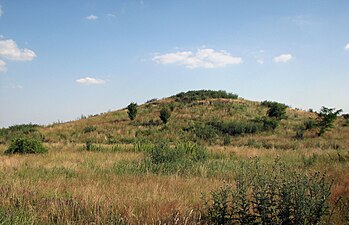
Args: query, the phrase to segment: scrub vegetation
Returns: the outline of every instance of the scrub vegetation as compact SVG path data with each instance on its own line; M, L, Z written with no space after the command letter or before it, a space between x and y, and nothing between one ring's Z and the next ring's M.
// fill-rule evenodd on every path
M323 107L319 113L294 109L284 104L270 101L256 102L243 99L234 94L223 91L202 90L185 92L163 99L152 99L141 105L131 104L124 109L85 117L79 120L42 126L30 124L13 126L0 131L0 224L345 224L349 223L349 130L347 114L340 115L340 110Z

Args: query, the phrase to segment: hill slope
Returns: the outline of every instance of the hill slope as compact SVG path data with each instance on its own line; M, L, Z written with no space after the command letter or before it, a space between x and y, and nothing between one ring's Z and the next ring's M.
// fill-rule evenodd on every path
M349 129L343 118L339 117L336 122L335 128L320 138L316 135L317 129L310 129L304 132L304 138L294 138L306 120L315 121L318 114L290 108L286 108L286 118L275 122L279 124L275 129L266 127L270 123L275 126L273 119L267 117L268 107L264 104L239 98L235 95L221 91L202 91L182 93L159 100L153 99L138 107L138 111L135 121L128 119L127 108L66 123L52 125L38 129L45 142L58 142L63 141L67 142L82 143L89 141L102 144L109 144L143 142L152 141L150 142L167 141L174 142L186 140L213 145L223 145L248 146L266 148L294 149L299 148L349 148ZM158 116L162 108L167 108L172 112L168 123L164 125Z

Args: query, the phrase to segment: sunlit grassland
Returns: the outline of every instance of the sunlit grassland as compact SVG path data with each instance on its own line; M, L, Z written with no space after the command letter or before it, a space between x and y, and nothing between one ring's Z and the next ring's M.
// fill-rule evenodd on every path
M333 205L340 196L349 196L349 153L344 150L323 150L319 148L298 150L283 150L227 146L210 146L207 160L168 171L164 168L155 172L150 167L144 166L144 161L147 157L147 153L141 151L136 153L133 148L127 145L118 148L118 152L112 152L112 145L104 145L103 151L95 152L83 151L84 146L77 144L47 144L51 150L47 154L35 155L26 155L0 156L0 193L2 197L0 201L1 211L6 212L8 221L15 221L22 216L24 221L47 224L54 223L70 223L85 224L89 222L104 223L119 222L135 224L154 223L162 222L173 223L177 220L193 223L198 220L203 202L201 198L201 193L207 193L231 181L238 171L242 162L248 162L257 156L265 167L271 166L277 156L292 170L308 174L318 171L327 173L329 180L333 179L334 183L330 200ZM338 205L334 212L333 218L334 224L341 224L344 220L344 213ZM2 151L7 147L1 146Z
M277 126L272 129L259 128L254 132L229 134L212 125L213 122L237 125L236 129L247 124L255 125L267 117L268 108L257 102L233 98L229 99L219 98L190 101L178 101L175 97L151 101L138 107L137 117L132 122L128 117L126 109L89 116L82 116L79 120L45 126L24 125L10 129L0 129L0 224L198 224L210 224L213 218L208 218L203 195L209 196L217 190L227 185L233 189L237 187L237 179L242 173L245 178L252 180L261 175L263 179L271 178L262 174L272 174L277 161L283 167L284 174L276 178L275 184L280 188L289 178L295 181L304 175L311 179L318 173L323 174L330 189L330 195L327 199L330 207L323 216L323 222L331 224L343 224L349 221L349 124L347 119L342 116L337 118L332 129L321 136L317 135L319 128L304 130L302 136L296 136L307 120L317 121L317 113L290 108L286 108L286 117L277 121ZM12 138L20 136L32 138L42 141L48 152L43 154L3 154L8 147ZM171 109L171 116L167 124L163 124L159 117L159 111L165 107ZM318 188L316 181L306 195ZM302 183L292 183L301 189L308 184ZM283 198L279 193L274 200L278 201ZM247 198L251 197L251 193L247 193ZM307 206L302 206L305 212Z

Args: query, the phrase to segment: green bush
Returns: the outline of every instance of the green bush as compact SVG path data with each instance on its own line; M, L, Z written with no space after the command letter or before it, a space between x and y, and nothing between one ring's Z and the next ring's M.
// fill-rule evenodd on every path
M326 181L325 176L318 173L313 174L309 176L289 171L280 163L276 162L271 168L267 169L255 159L252 163L243 163L232 185L228 184L221 188L211 192L210 197L203 196L205 203L202 211L203 217L209 224L317 224L325 221L325 217L329 211L328 200L332 184Z
M171 115L171 113L169 109L165 107L166 108L162 108L160 111L160 115L159 116L163 123L166 124L168 121Z
M9 147L5 152L7 154L28 154L43 153L48 151L42 144L39 140L28 138L15 138L17 139L13 139Z
M92 132L96 130L96 127L92 126L86 126L83 130L84 133L88 133Z
M137 112L137 106L138 108L137 104L132 102L133 103L130 103L127 107L128 111L128 115L130 119L130 120L134 120L136 118Z
M195 136L201 139L206 141L210 141L214 140L217 136L217 130L213 127L209 125L201 124L196 124L195 126L189 129L190 130L195 134Z
M267 112L267 115L270 117L275 118L279 120L287 118L286 117L286 110L287 106L284 104L276 102L265 101L260 104L263 106L267 106L269 108Z
M236 121L224 122L219 120L215 120L207 123L207 126L210 126L217 130L223 134L227 134L231 136L236 136L244 134L254 134L260 132L273 130L277 127L279 122L277 119L273 118L266 118L256 119L252 121Z
M317 127L317 125L316 121L315 121L311 119L308 119L304 121L304 128L305 130L309 130L313 129Z

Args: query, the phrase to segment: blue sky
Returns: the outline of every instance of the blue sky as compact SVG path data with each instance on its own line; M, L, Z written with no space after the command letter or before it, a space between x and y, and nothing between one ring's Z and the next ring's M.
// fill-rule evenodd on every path
M95 114L124 107L132 101L141 103L153 98L161 98L192 89L219 89L235 93L244 98L252 100L275 100L297 108L319 110L321 106L340 108L349 113L349 0L295 0L290 1L270 0L257 1L247 0L178 0L174 1L138 0L110 0L38 1L0 0L0 127L29 122L42 124L76 119L82 115Z

